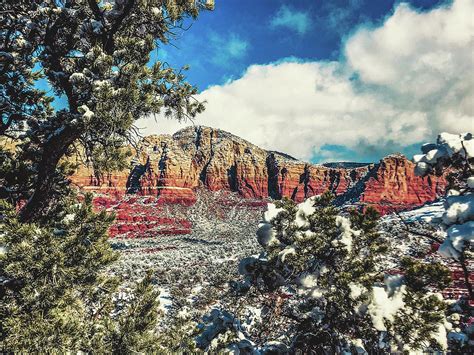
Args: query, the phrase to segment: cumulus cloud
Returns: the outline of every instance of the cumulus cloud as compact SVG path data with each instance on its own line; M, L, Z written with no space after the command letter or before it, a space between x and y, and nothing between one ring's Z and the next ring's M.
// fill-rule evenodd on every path
M365 160L369 157L382 156L391 150L398 151L408 146L431 139L440 131L446 130L451 132L472 131L474 119L474 92L472 51L474 34L474 24L470 17L474 10L474 3L470 0L457 0L452 5L436 8L427 12L419 12L404 4L399 5L380 27L362 27L348 38L344 46L344 56L338 61L331 62L298 60L294 59L263 65L254 65L248 68L241 78L219 86L210 87L198 96L208 102L206 110L195 123L225 129L267 149L279 150L305 160ZM172 132L183 126L171 121L158 121L159 131ZM150 133L154 130L149 123L141 122L149 127L145 132Z
M209 39L211 44L214 49L214 54L211 58L211 61L215 64L226 67L226 66L233 65L234 61L244 58L247 54L249 47L249 43L235 34L231 33L224 37L215 33L211 34Z
M270 24L271 27L274 28L282 27L294 31L299 34L302 35L309 31L311 27L311 20L309 15L307 12L299 11L293 9L287 6L283 5L272 18Z
M449 130L460 131L473 128L474 84L472 77L473 67L473 58L472 54L474 30L474 22L472 16L474 12L474 2L470 0L457 0L449 7L441 7L425 13L415 11L406 4L400 4L381 27L373 29L366 28L359 31L350 38L346 45L346 58L352 69L360 75L360 80L389 101L394 102L400 107L416 108L425 113L434 130Z

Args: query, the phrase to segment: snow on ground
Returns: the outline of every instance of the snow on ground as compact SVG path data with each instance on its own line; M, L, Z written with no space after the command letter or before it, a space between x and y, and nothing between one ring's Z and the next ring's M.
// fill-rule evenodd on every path
M162 235L152 238L127 239L123 238L112 238L110 242L114 248L120 252L122 256L113 266L111 271L122 276L130 283L145 275L146 270L153 269L160 292L160 307L164 311L165 319L178 316L187 308L206 310L228 289L228 282L238 278L238 263L241 258L260 252L260 247L256 238L256 231L266 204L249 204L249 200L242 199L237 194L199 190L197 194L197 202L192 206L168 205L163 212L163 217L182 218L189 220L193 225L191 234L183 235Z
M229 289L229 282L238 279L238 263L243 258L260 253L261 248L255 236L267 205L252 204L236 195L222 192L211 192L200 189L197 193L197 203L191 206L168 205L163 212L164 217L181 218L188 220L192 223L192 233L185 235L162 235L152 238L131 239L119 238L111 239L111 245L123 255L114 265L111 271L124 277L129 283L142 277L147 269L154 269L156 278L155 282L160 291L160 306L164 314L161 326L168 327L171 322L185 316L198 321L213 308L219 306ZM403 220L416 229L429 228L429 222L441 219L444 210L442 201L423 206L414 210L382 217L380 224L387 240L391 245L391 254L382 261L382 269L386 271L396 270L401 256L410 255L428 261L442 261L441 256L433 250L432 242L415 234L407 232ZM259 309L249 311L249 325L259 320ZM458 284L453 287L453 297L457 297ZM374 317L378 316L378 311L374 310Z
M440 220L444 212L444 201L438 201L431 203L429 203L419 208L413 209L413 210L400 213L403 219L404 219L408 222L414 222L419 221L423 222L430 223Z
M159 291L160 293L159 297L160 307L159 305L160 310L167 314L168 310L172 307L172 299L168 289L163 287L159 287Z

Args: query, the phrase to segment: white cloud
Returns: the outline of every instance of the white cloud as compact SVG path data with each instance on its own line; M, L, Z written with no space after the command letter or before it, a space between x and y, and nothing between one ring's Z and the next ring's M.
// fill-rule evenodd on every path
M372 91L385 94L386 100L401 108L416 108L426 113L428 122L435 131L447 130L454 131L473 130L474 92L473 67L474 22L472 16L474 12L474 2L470 0L457 0L449 7L441 7L425 13L415 11L405 4L400 4L386 21L383 26L375 29L362 29L352 36L346 44L346 55L348 64L359 74L361 81L367 85L373 85Z
M324 145L340 145L359 154L380 146L380 156L389 147L395 149L430 139L441 130L454 132L473 131L474 116L473 46L474 24L470 16L474 11L474 2L470 0L457 0L450 6L437 8L427 12L418 12L404 4L398 5L394 12L380 27L360 29L347 39L344 49L345 56L339 62L320 62L286 61L265 65L253 65L238 79L221 86L213 86L201 93L200 98L208 101L206 110L195 123L224 129L265 148L282 151L303 159L308 159L324 150ZM159 131L172 132L183 126L171 121L165 122L159 121ZM325 151L324 156L328 160L341 158L338 152ZM151 133L154 127L150 127L144 132Z
M235 64L235 60L240 60L246 56L249 48L249 43L235 34L231 33L226 36L219 35L216 33L212 33L209 37L210 42L214 51L214 55L210 58L213 63L224 67L231 66Z
M283 4L271 20L270 27L274 28L281 27L294 31L300 35L302 35L309 31L311 24L311 20L309 15L307 12L299 11L293 9Z

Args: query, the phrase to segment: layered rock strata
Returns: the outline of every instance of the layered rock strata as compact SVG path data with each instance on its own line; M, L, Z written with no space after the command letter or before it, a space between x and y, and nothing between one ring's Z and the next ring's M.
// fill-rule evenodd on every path
M401 155L392 155L385 158L377 164L339 164L317 165L302 162L282 153L267 151L227 132L207 127L197 126L183 129L172 135L149 136L143 139L138 156L131 164L132 168L127 172L119 172L99 181L90 171L84 168L72 178L73 182L83 188L118 194L125 193L157 196L164 202L187 204L193 204L195 200L194 188L202 186L212 191L223 190L237 192L243 197L264 199L269 198L277 199L287 197L299 202L310 196L316 195L328 190L336 194L340 203L350 203L371 205L383 212L414 207L436 199L445 189L445 179L429 177L423 178L415 176L413 163Z

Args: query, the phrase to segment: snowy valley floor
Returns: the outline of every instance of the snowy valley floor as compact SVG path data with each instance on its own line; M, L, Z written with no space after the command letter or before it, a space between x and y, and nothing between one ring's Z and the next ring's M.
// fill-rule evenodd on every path
M182 312L192 308L195 320L197 320L219 300L227 290L229 282L238 278L237 266L240 259L260 251L255 235L261 215L266 205L260 201L243 199L235 194L202 190L197 193L198 201L190 207L177 205L157 206L156 210L160 215L176 219L183 219L192 223L191 234L171 235L163 234L147 238L126 238L116 237L111 240L112 246L121 253L121 258L112 266L112 272L122 276L129 281L134 281L143 276L147 269L151 269L155 272L157 284L160 290L160 302L164 317L162 324L165 327ZM126 297L126 286L122 297Z
M235 194L224 192L212 192L200 189L197 194L197 202L191 206L169 205L157 205L150 209L148 205L141 214L156 214L174 220L183 220L192 223L191 234L167 234L158 228L156 237L139 238L117 237L111 239L112 246L121 253L121 257L112 267L111 272L122 276L127 280L120 297L127 298L127 291L130 283L139 279L149 269L153 269L160 292L160 302L163 313L161 324L162 329L171 329L175 323L185 319L196 324L214 307L225 304L232 304L233 300L228 294L230 282L238 279L238 264L240 259L252 255L258 254L261 250L255 235L262 213L266 208L266 204L261 201L243 199ZM383 261L383 269L396 271L399 260L405 254L429 261L442 261L435 251L430 241L407 231L402 221L413 223L412 229L424 229L430 218L438 218L442 212L442 202L437 202L412 211L383 217L380 224L390 244L391 254ZM464 293L463 285L459 278L454 284L452 289L446 291L445 296L456 297ZM250 305L245 305L250 311L249 323L252 323L260 311ZM134 201L134 209L141 204L149 204L149 200L144 197ZM154 235L151 229L147 235Z

